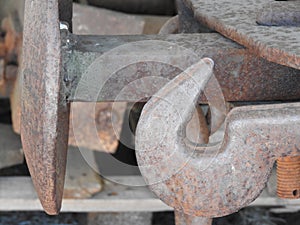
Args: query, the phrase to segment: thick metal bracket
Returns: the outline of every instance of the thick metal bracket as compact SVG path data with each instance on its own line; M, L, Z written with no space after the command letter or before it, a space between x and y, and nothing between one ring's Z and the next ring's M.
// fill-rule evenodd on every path
M194 65L171 81L155 95L151 99L145 106L138 124L136 134L136 150L139 166L143 176L153 192L168 205L187 215L211 218L231 214L248 205L257 198L264 188L276 159L280 157L300 155L300 103L240 107L232 110L227 117L224 140L220 143L209 147L194 145L187 142L185 132L186 126L194 111L196 102L212 74L212 63L206 59Z

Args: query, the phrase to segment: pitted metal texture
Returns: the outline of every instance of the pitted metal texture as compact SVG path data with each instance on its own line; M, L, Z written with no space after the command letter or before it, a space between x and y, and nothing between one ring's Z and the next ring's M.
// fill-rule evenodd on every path
M225 135L222 142L213 146L204 147L192 144L186 140L185 133L186 125L192 114L199 95L209 81L212 70L206 60L194 65L170 82L156 94L152 98L145 106L137 127L136 138L136 150L138 162L141 172L152 191L161 199L176 210L189 215L208 218L224 216L235 212L248 205L257 198L264 188L276 159L285 156L295 156L300 154L300 103L240 107L233 109L227 117L225 124Z

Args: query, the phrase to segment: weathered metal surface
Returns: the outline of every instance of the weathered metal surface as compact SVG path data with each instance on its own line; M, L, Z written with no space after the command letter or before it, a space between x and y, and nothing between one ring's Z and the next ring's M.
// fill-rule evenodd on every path
M60 210L64 184L68 140L69 118L69 109L66 99L61 74L61 42L59 26L59 17L58 0L37 1L31 0L26 1L25 10L23 56L22 99L22 107L21 130L22 142L28 166L37 192L45 211L49 214L57 214Z
M126 108L126 103L115 103L114 111L111 111L113 104L111 103L98 103L95 105L95 109L88 103L77 102L70 105L73 109L71 114L69 134L69 144L75 146L83 147L100 151L105 151L113 153L118 145L118 140L123 122L123 114ZM100 35L111 34L126 34L130 33L134 34L143 32L143 23L140 24L141 20L133 16L130 16L115 12L110 12L109 10L97 9L92 8L75 4L74 7L73 32L82 35L92 32L94 24L89 17L89 22L86 18L91 16L99 24L99 19L103 20L102 24L107 24L106 20L109 20L110 27L99 29L93 30ZM18 76L18 80L14 81L13 90L10 97L11 101L12 117L14 130L16 133L20 133L20 124L21 110L20 93L22 85ZM128 30L125 26L114 26L120 23L124 25L127 23L136 24L136 28ZM81 130L75 139L73 129L74 129L73 122L77 124L74 126ZM92 134L95 125L96 125L99 136ZM114 117L114 121L110 120ZM101 118L99 117L101 113Z
M65 67L69 76L68 89L69 101L112 101L116 100L130 102L145 101L163 86L169 80L173 78L202 57L208 56L214 59L216 64L215 75L220 84L226 101L252 101L285 100L299 99L300 93L298 86L300 79L300 71L273 63L252 54L238 45L217 34L177 34L179 35L139 36L77 36L69 35L68 39L72 43L70 49L72 53L66 58ZM122 88L130 86L130 90L121 92ZM205 97L201 95L200 102L207 102ZM153 79L159 79L159 82L153 82ZM152 80L145 79L150 76ZM121 55L127 54L125 58ZM107 63L102 62L107 59ZM132 82L137 80L140 82Z
M119 143L118 138L120 135L123 122L123 115L126 109L126 103L100 103L94 104L77 102L72 104L72 108L70 124L69 139L69 143L72 145L84 147L91 149L113 153L116 149ZM74 4L74 11L73 30L75 34L86 35L86 34L109 35L115 34L119 35L132 34L142 34L145 22L137 17L102 9ZM78 130L76 137L74 135L74 129ZM96 24L101 29L95 29ZM131 24L130 30L126 25ZM94 128L96 125L96 135ZM103 24L99 26L100 22ZM91 19L91 14L93 19Z
M201 92L209 81L211 75L212 65L206 60L193 66L178 76L152 97L143 110L136 132L136 151L139 167L146 182L157 196L170 206L188 215L207 217L219 217L233 213L248 205L257 198L265 186L276 159L282 157L300 155L300 135L299 131L300 121L300 103L238 107L232 110L227 117L225 124L225 135L222 143L210 147L192 146L186 142L184 129L194 110L194 106Z
M270 61L298 69L300 69L300 27L283 27L273 26L271 27L261 26L256 23L256 17L258 10L261 10L267 4L273 3L273 0L244 0L238 1L217 0L213 1L209 0L184 0L189 7L194 10L194 15L200 23L201 23L229 38L247 47L252 52ZM287 4L293 4L299 8L299 1L292 1ZM284 5L286 2L282 2Z
M198 105L197 104L195 112L191 119L187 125L186 130L186 135L187 139L193 143L206 144L208 143L210 134L205 116L200 106ZM211 225L212 223L212 219L205 218L201 217L197 217L191 216L175 210L175 224L178 225Z
M208 218L199 217L195 217L178 212L175 212L175 221L176 225L212 225L212 219Z
M0 169L18 164L22 164L24 160L24 156L22 150L21 141L19 136L13 133L11 126L2 124L0 124Z
M277 160L277 193L278 197L285 199L296 199L300 198L300 156L296 156L298 157L287 157L281 158Z
M282 1L272 2L266 5L258 12L256 22L261 25L272 26L300 26L300 2L294 1L287 1L289 2Z

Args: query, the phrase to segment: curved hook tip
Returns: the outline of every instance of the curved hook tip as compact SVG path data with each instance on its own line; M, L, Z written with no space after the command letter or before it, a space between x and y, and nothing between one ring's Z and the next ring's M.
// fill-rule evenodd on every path
M203 58L202 60L212 68L213 68L215 63L214 62L212 59L207 57L208 58Z

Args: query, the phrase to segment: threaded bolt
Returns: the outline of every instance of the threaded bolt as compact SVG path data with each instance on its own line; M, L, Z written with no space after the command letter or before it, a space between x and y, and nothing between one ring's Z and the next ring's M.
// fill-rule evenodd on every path
M298 157L284 157L277 160L277 194L279 198L288 199L296 199L300 198L300 156L296 156Z

